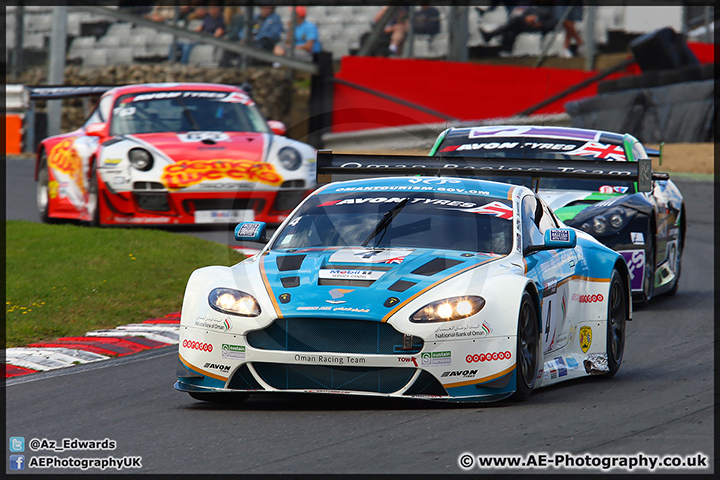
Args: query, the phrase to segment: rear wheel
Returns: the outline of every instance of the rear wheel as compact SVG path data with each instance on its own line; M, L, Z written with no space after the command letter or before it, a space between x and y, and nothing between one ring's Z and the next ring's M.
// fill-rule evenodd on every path
M637 306L644 307L648 305L653 296L654 289L655 269L655 247L653 227L651 225L651 228L648 232L646 237L649 243L648 249L645 253L645 264L643 272L643 291L641 300L637 302Z
M36 188L36 196L37 206L41 221L45 223L49 222L49 217L48 213L49 209L49 176L47 162L47 155L43 149L38 165L38 178Z
M249 397L249 393L237 392L219 392L215 393L209 392L188 392L191 397L197 400L214 403L225 404L239 404L245 401Z
M611 279L608 300L607 339L607 352L609 372L606 376L611 377L615 375L619 369L622 362L625 342L625 330L627 318L627 306L628 298L627 289L622 280L618 271L614 269Z
M516 390L511 399L522 401L527 399L535 387L541 361L540 338L537 310L530 294L526 291L522 296L518 322L516 358Z
M88 195L87 208L90 218L88 222L90 226L101 226L100 217L98 188L97 173L94 164L95 160L92 158L93 165L91 168L88 184Z
M675 276L673 285L666 295L672 296L676 294L678 290L679 286L679 280L681 272L681 257L683 249L683 244L682 231L678 235L677 244L672 247L671 256L670 260L671 260L673 267L673 272Z

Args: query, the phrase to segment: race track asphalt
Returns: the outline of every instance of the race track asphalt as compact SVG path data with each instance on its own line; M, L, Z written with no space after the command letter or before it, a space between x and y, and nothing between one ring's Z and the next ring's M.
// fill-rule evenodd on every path
M680 289L675 297L657 297L647 308L635 310L633 321L628 324L624 363L614 379L591 377L537 390L527 402L480 405L435 404L420 401L323 395L259 394L238 406L218 406L199 402L173 389L177 347L169 347L106 361L20 377L6 381L6 453L10 436L23 436L29 447L30 439L113 439L118 445L113 451L24 451L26 463L39 456L89 458L141 456L142 468L127 473L463 473L457 462L461 454L485 455L572 454L650 456L703 454L709 457L707 470L656 470L656 473L714 473L714 212L713 183L705 181L676 180L687 201L688 230ZM37 221L31 161L7 160L7 218ZM549 473L553 470L481 470L475 465L471 473L512 472ZM25 469L35 473L74 473L67 469ZM568 472L600 473L600 468ZM634 469L633 473L649 473L643 469Z

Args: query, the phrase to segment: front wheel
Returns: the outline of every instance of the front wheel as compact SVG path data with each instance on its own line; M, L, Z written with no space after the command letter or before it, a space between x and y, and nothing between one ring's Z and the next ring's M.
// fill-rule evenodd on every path
M628 312L627 307L628 298L627 289L622 280L618 271L614 269L611 278L608 300L607 337L607 344L606 348L608 360L608 365L609 371L606 376L611 377L615 375L619 369L622 362L625 342L625 330Z
M49 223L49 176L47 162L47 155L43 149L38 165L38 178L36 188L36 197L38 212L43 223Z
M249 397L249 393L237 392L219 392L215 393L209 392L188 392L191 397L197 400L214 403L223 404L239 404L244 402Z
M518 322L516 358L516 390L510 399L520 401L524 401L530 396L536 384L541 361L540 336L537 310L530 294L526 290L522 297Z

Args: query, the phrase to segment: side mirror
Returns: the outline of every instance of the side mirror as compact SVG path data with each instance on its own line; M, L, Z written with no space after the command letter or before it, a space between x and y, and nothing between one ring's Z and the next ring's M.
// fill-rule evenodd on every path
M284 123L279 121L273 120L269 120L267 123L271 130L274 134L283 136L287 133L287 129Z
M85 134L89 136L103 137L107 136L107 123L101 123L94 123L90 124L85 127Z
M570 248L574 248L577 243L576 232L571 229L549 229L545 231L543 245L531 245L524 250L524 255L532 254L537 251Z
M573 248L577 245L576 233L574 230L566 229L549 229L545 231L544 238L544 244L548 249L569 248Z
M267 243L268 239L266 237L266 222L241 222L236 227L234 231L235 241L247 241L252 242Z

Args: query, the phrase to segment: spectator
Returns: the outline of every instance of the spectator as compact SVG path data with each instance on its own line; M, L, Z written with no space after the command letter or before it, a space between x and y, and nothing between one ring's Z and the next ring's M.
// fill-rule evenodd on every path
M430 6L423 2L419 10L415 12L413 26L414 34L437 35L440 31L440 13L437 8Z
M207 12L204 16L202 25L196 28L195 31L211 35L217 38L224 35L226 28L225 22L222 9L217 2L209 2ZM181 52L181 58L180 62L187 65L192 48L193 48L197 42L178 41L178 46ZM169 58L170 62L175 59ZM170 54L172 57L172 48ZM205 11L204 7L201 11ZM191 18L192 15L187 18Z
M562 25L565 33L563 45L563 49L560 56L564 58L570 58L576 56L578 48L583 45L583 41L575 27L575 22L582 22L583 14L583 6L581 1L576 0L568 5L555 5L555 17L559 20L565 12L566 8L570 8L570 11Z
M402 51L402 47L409 28L408 11L407 7L402 6L397 9L395 14L387 23L384 29L385 33L390 35L390 42L388 48L389 52L389 56L396 56ZM388 8L388 6L384 6L375 16L375 23L378 23Z
M505 1L501 0L491 0L489 7L485 8L478 6L474 7L477 11L479 16L482 17L486 13L490 12L494 10L502 3L503 3L506 10L506 13L509 17L512 11L520 3L517 1L509 0Z
M237 41L242 38L240 34L245 26L246 17L243 13L243 7L225 7L225 12L224 14L227 27L227 31L224 38L229 41ZM219 65L221 67L238 66L240 59L240 55L234 52L227 50L223 50L222 56Z
M255 17L251 33L252 46L265 50L272 51L280 39L281 35L284 31L281 18L275 11L275 6L262 6L259 13ZM245 42L244 28L239 35L241 43Z
M317 27L311 22L306 19L307 11L306 7L299 6L295 7L296 17L296 24L294 28L289 30L294 30L294 36L293 53L296 58L307 61L312 61L314 53L318 53L322 50ZM274 53L277 55L285 55L285 49L279 44L275 46ZM288 35L286 42L286 47L290 48L291 44L291 40Z
M516 7L512 12L506 23L495 30L491 32L486 32L481 27L480 32L487 44L494 36L501 35L501 49L498 56L505 57L512 56L512 51L516 37L521 33L526 32L539 32L544 35L554 29L556 22L553 2L546 0L544 1L538 1L528 7Z

